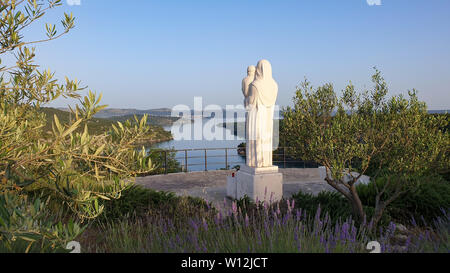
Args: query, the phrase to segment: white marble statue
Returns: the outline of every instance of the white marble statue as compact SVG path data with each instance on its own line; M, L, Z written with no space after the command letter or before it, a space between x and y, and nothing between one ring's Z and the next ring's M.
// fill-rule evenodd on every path
M270 63L266 60L260 60L256 68L254 80L252 82L252 74L254 67L248 67L248 75L242 82L242 91L245 97L246 111L246 140L247 146L246 150L247 160L247 164L243 165L237 173L227 177L227 196L234 199L240 199L248 196L252 201L275 202L281 200L283 196L283 175L278 171L278 167L272 165L273 127L274 108L278 91L278 86L272 77L272 72Z
M248 88L248 113L246 121L247 141L246 155L247 157L246 162L249 167L257 168L266 167L272 167L273 124L274 106L277 98L278 90L278 85L272 77L272 71L271 64L266 60L262 60L257 63L255 78Z

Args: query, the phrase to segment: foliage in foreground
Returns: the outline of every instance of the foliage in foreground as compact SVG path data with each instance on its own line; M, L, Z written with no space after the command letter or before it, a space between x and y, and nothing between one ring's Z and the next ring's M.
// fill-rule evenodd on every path
M41 198L36 198L32 201L28 200L28 195L21 195L14 192L4 192L0 197L0 253L8 252L13 253L53 252L66 252L65 247L68 242L72 241L82 233L86 227L69 220L67 224L62 224L57 215L50 214L48 208L49 199L42 201Z
M391 223L385 228L380 228L374 233L370 227L373 223L367 223L361 226L355 224L351 217L332 222L328 213L318 209L315 214L309 214L304 210L295 208L294 201L285 201L287 210L283 211L279 206L258 206L251 210L242 210L235 202L227 211L212 211L185 204L183 210L191 213L166 214L161 210L151 211L144 217L131 217L105 222L88 230L79 238L83 252L103 252L112 253L119 252L162 253L296 253L367 253L367 242L375 240L380 243L382 252L442 252L447 253L449 249L448 233L450 221L449 214L445 213L443 217L437 219L432 226L425 230L414 227L407 237L405 245L397 245L396 237L397 229L395 224Z
M90 134L88 125L94 115L107 106L100 105L101 95L97 96L91 90L83 99L78 93L85 89L79 82L67 78L62 83L54 78L54 73L49 70L40 70L40 66L35 63L36 51L33 45L54 40L68 33L75 25L75 19L72 14L65 14L62 23L62 30L53 24L45 24L46 38L36 41L27 41L23 34L30 26L45 15L46 11L62 5L62 0L36 1L19 1L7 0L0 3L0 58L0 146L0 195L3 201L0 231L0 245L10 250L14 250L23 243L15 238L31 241L31 237L44 244L51 242L56 244L54 248L63 247L63 242L74 234L65 236L65 230L79 231L74 224L67 219L49 220L48 216L55 213L37 199L39 192L45 193L54 201L59 201L59 206L66 212L71 212L74 222L94 219L103 213L103 201L119 198L128 181L153 169L153 163L144 148L140 151L136 150L135 144L149 133L146 117L113 125L108 133ZM71 119L66 123L62 123L56 114L52 118L52 129L48 136L44 130L47 118L40 108L60 97L80 99L79 104L71 109ZM11 61L6 55L14 56L17 60ZM35 227L42 225L42 229Z

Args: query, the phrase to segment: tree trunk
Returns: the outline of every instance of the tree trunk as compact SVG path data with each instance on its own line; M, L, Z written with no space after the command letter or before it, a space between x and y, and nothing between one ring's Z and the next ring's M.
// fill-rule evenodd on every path
M364 220L365 216L362 203L357 193L355 185L352 185L350 188L350 193L352 198L351 203L352 203L353 211L358 220L362 222Z
M380 221L383 215L385 207L384 205L380 205L382 206L378 206L375 208L375 212L374 215L372 219L373 223L373 227L376 227Z
M354 184L350 186L351 185L347 185L347 189L349 189L349 191L346 190L338 186L338 182L333 180L328 177L325 178L325 179L329 185L336 189L339 192L349 200L352 206L354 216L358 218L357 220L361 222L364 220L365 216L364 209L363 211L363 206L356 190L356 186Z

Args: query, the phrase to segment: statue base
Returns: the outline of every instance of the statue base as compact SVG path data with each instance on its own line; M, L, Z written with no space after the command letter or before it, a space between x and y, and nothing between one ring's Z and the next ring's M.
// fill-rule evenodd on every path
M240 199L248 196L253 201L266 201L270 203L276 202L282 199L283 193L283 178L282 174L278 172L278 166L255 168L245 165L233 176L227 177L227 196L234 199Z

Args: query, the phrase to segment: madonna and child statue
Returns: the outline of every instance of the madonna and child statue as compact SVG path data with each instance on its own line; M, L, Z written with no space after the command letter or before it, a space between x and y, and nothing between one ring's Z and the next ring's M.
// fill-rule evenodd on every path
M227 195L232 198L240 199L246 196L253 200L273 202L280 200L282 197L282 174L278 172L278 167L273 165L272 161L273 153L273 126L274 110L278 92L278 86L272 76L272 68L270 63L266 60L260 60L256 67L250 65L247 69L247 76L242 81L242 91L245 98L244 103L246 111L246 122L245 126L246 134L246 165L242 166L235 176L227 178Z

